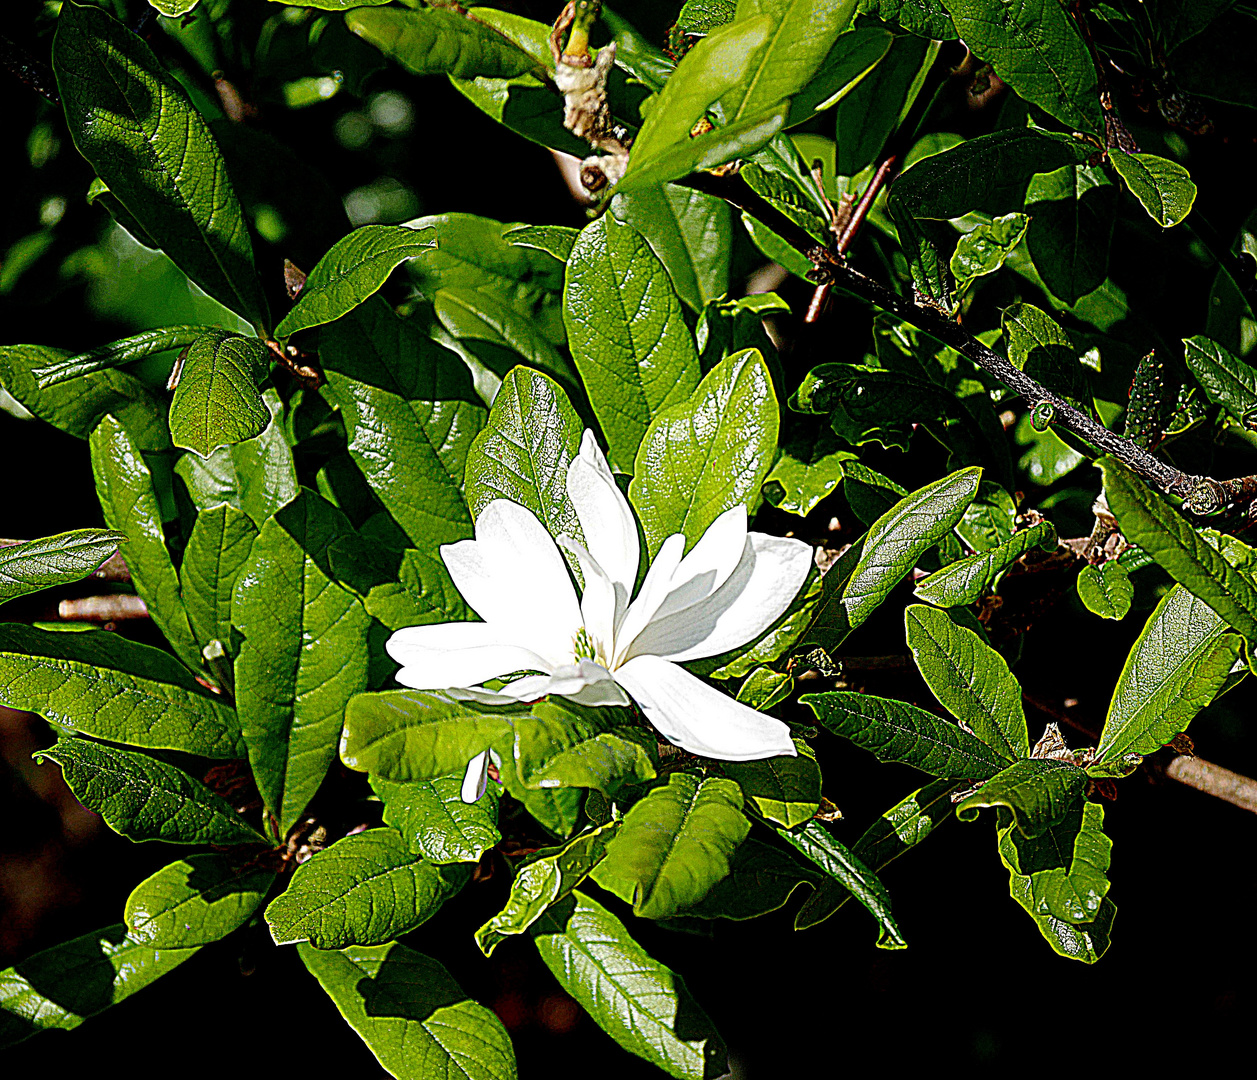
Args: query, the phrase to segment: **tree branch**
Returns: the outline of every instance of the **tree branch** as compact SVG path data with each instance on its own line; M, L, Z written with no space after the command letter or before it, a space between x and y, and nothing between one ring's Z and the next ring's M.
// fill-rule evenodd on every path
M1165 776L1246 810L1257 813L1257 781L1241 775L1197 757L1186 755L1179 755L1170 761L1165 770Z

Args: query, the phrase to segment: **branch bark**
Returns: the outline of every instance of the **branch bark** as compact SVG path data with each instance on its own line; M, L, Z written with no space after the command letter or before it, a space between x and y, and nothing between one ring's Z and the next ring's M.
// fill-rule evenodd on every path
M1186 755L1179 755L1170 761L1165 770L1165 776L1253 813L1257 813L1257 781L1197 757Z

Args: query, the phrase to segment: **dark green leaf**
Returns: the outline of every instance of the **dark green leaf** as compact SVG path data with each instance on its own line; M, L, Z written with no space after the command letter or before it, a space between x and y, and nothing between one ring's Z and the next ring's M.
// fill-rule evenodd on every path
M960 238L950 260L950 270L957 283L957 288L962 288L974 279L996 272L1011 252L1026 234L1029 223L1027 215L1015 212L995 218L990 224L981 224Z
M681 305L663 265L640 233L606 213L582 231L569 259L564 297L564 315L570 347L594 412L608 441L610 462L624 471L634 459L648 425L663 409L686 401L700 384L699 360Z
M20 596L80 580L90 575L118 549L119 542L127 539L122 533L96 529L81 529L35 540L0 547L0 604Z
M392 631L406 627L470 619L472 612L459 593L442 561L412 549L398 553L364 537L336 541L329 550L332 569L337 580L362 595L367 612Z
M1079 358L1079 352L1066 331L1054 320L1039 308L1027 303L1016 303L1003 311L1001 319L1001 327L1007 341L1008 359L1015 365L1083 411L1095 415L1090 393L1088 375Z
M652 557L670 534L683 533L691 547L721 513L741 503L751 510L773 461L779 428L779 410L769 372L758 350L748 350L725 359L705 375L688 400L664 409L650 422L638 450L628 496L638 514Z
M836 151L834 169L837 176L853 176L875 162L911 104L910 98L924 63L933 58L929 40L908 36L897 36L889 43L887 51L876 65L836 106Z
M52 947L0 972L0 1048L11 1046L41 1032L56 1029L69 1030L148 985L191 957L197 949L158 949L130 938L121 922Z
M852 26L839 35L810 81L793 94L786 126L792 127L811 118L814 114L841 102L858 87L865 78L869 77L893 46L896 39L885 27L875 25Z
M1168 159L1145 153L1129 153L1110 148L1109 159L1128 187L1154 220L1165 229L1183 221L1190 212L1198 191L1186 168Z
M620 920L589 897L578 890L545 913L530 929L542 959L562 986L619 1045L680 1080L713 1080L727 1071L726 1048L708 1018L693 999L680 976L645 952L632 938Z
M437 961L397 943L374 947L353 946L341 952L323 951L302 943L297 948L303 962L330 997L348 1024L358 1033L384 1069L400 1080L427 1080L435 1075L470 1080L516 1080L517 1070L509 1035L494 1014L468 997Z
M944 6L939 0L860 0L859 11L875 15L886 22L896 23L909 33L929 39L944 40L956 38L956 31Z
M823 432L818 438L792 442L780 449L775 464L766 478L764 489L765 498L779 509L805 517L827 496L835 490L844 477L844 463L856 459L856 455L842 448L832 435Z
M742 812L743 798L737 784L728 779L712 777L702 780L687 773L675 773L630 807L592 876L599 885L633 905L634 913L647 918L667 918L700 901L712 886L729 874L729 859L748 833L750 824Z
M959 779L987 779L1005 767L1006 761L980 739L952 723L905 702L845 691L834 692L804 695L799 701L809 706L825 727L875 754L878 760L900 762L911 765L933 775Z
M1118 191L1101 169L1080 165L1072 165L1033 177L1026 195L1026 209L1031 219L1026 236L1026 247L1041 278L1052 294L1067 304L1074 304L1101 285L1108 273L1109 251L1116 213Z
M1096 917L1091 923L1076 925L1048 916L1034 916L1038 928L1051 947L1058 955L1090 964L1098 961L1107 951L1111 943L1111 929L1118 908L1107 896L1102 902ZM1016 875L1010 884L1010 894L1028 911L1032 902L1029 879Z
M963 517L956 527L956 531L974 551L981 552L998 546L1012 538L1016 528L1017 506L1013 498L1001 485L988 481L981 481L976 498L966 510Z
M1084 566L1080 572L1077 581L1077 591L1082 602L1090 611L1104 618L1119 621L1129 612L1134 596L1134 587L1127 569L1114 559L1097 566Z
M243 925L261 905L276 876L274 869L247 865L237 867L227 857L216 854L196 854L170 864L138 884L127 899L124 917L132 939L157 948L191 948L213 943Z
M999 831L999 850L1001 859L1010 873L1012 895L1035 917L1049 917L1076 925L1088 923L1096 919L1110 884L1106 875L1110 865L1111 840L1103 833L1104 810L1101 804L1080 800L1064 817L1040 836L1029 840L1011 825ZM1028 879L1028 883L1016 881L1019 877Z
M541 849L518 868L507 902L503 909L476 931L475 941L486 957L508 937L522 934L550 908L572 893L605 856L607 843L618 827L618 823L610 822L579 835L561 847Z
M157 839L169 843L225 845L267 843L266 838L244 822L228 802L197 780L176 767L151 756L82 739L61 739L53 746L38 752L37 758L48 758L60 764L65 782L82 805L100 815L111 829L137 842Z
M528 787L545 789L578 787L594 789L612 798L625 786L650 781L657 775L657 739L653 732L640 727L624 726L611 731L576 730L565 719L560 721L559 738L552 737L540 723L517 726L518 769ZM545 709L535 706L533 714L543 714ZM550 702L550 708L563 708L556 702Z
M1180 585L1173 588L1158 604L1129 653L1113 695L1096 754L1099 763L1120 762L1129 754L1149 755L1185 729L1196 714L1213 700L1242 656L1242 638L1225 632L1227 626L1211 608Z
M332 581L326 550L336 539L353 534L342 514L313 492L306 491L265 523L237 580L231 608L233 623L245 637L235 664L236 695L254 777L268 810L278 819L281 835L288 832L317 790L337 751L346 703L367 685L369 618L357 597Z
M231 644L231 604L235 583L243 568L259 531L250 518L226 503L198 514L189 537L181 569L181 589L193 634L203 647L216 639L227 649Z
M212 133L175 78L160 65L149 46L102 9L64 4L53 43L53 64L72 139L111 191L173 261L211 296L262 328L270 316L255 271L247 226Z
M264 915L277 945L307 940L315 949L343 949L350 945L380 945L412 930L430 918L465 882L470 872L466 866L438 867L414 856L400 834L386 827L346 836L298 867L285 891L269 904Z
M810 821L819 808L821 797L821 773L811 748L796 740L797 756L784 756L741 762L727 762L722 765L723 772L738 784L744 797L765 820L789 829Z
M502 838L497 828L497 799L487 795L471 803L464 802L461 796L463 773L454 773L434 780L399 783L375 777L371 778L372 786L384 804L383 820L406 840L412 853L434 864L475 863Z
M460 9L442 8L411 10L392 8L361 8L345 16L348 28L415 75L447 74L462 79L480 76L507 79L533 71L538 66L535 60L497 31Z
M819 888L823 882L832 881L776 847L751 838L742 844L734 855L729 876L715 886L698 904L684 912L685 916L703 919L723 918L740 921L757 917L782 908L797 889L804 884Z
M172 749L211 758L243 757L244 746L236 714L216 696L203 690L182 665L167 653L102 630L73 634L44 631L16 624L0 625L0 702L10 707L36 712L55 724L105 740L152 749Z
M66 358L54 360L42 367L33 369L32 373L38 381L38 387L42 390L94 373L134 362L161 352L180 350L190 345L203 334L214 331L210 326L182 325L157 328L106 344Z
M1051 550L1057 546L1057 532L1050 522L1043 521L1011 536L1007 541L997 546L951 563L922 580L915 588L915 595L921 599L941 607L953 607L975 603L988 589L993 589L1000 576L1025 553L1039 547Z
M1227 413L1247 428L1257 428L1257 370L1208 338L1199 335L1184 340L1185 351L1184 355L1188 368L1210 401L1223 407Z
M258 437L271 421L271 415L264 402L258 385L269 371L270 353L262 341L224 332L212 332L197 338L186 354L170 408L171 437L175 446L190 449L204 457L217 448Z
M1083 770L1070 762L1050 759L1027 759L1016 762L983 783L982 787L957 805L956 814L961 821L975 820L983 807L1007 807L1012 813L1019 831L1027 838L1038 838L1069 812L1086 788L1087 776Z

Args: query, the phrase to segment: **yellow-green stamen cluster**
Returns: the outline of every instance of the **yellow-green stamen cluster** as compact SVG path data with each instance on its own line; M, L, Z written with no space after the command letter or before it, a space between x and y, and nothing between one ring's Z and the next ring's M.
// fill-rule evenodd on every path
M597 650L592 638L585 627L581 627L573 639L574 652L577 660L584 658L597 661Z

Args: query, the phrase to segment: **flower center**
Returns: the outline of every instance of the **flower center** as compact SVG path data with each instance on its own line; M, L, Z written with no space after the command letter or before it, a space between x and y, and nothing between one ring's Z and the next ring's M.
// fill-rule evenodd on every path
M586 628L582 626L573 639L573 644L575 657L578 661L584 657L597 662L597 649L593 640Z

